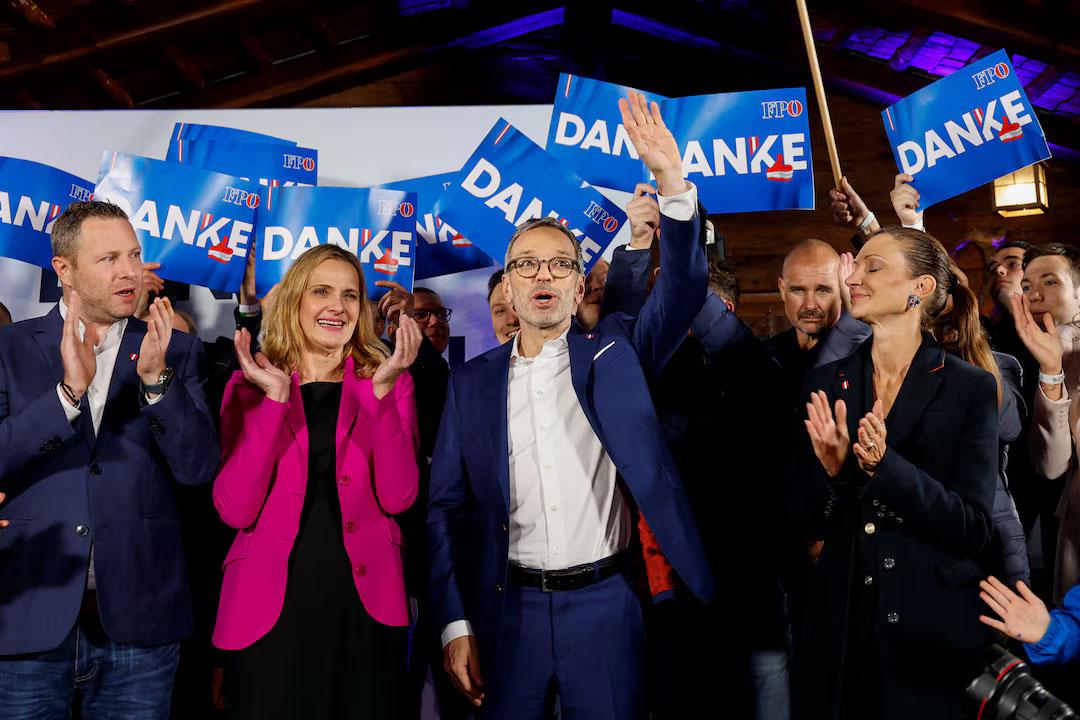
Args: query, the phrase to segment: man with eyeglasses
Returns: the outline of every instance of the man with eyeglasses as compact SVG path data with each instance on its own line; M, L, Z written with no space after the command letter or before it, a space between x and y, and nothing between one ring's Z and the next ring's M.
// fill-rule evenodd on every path
M628 720L644 717L642 607L629 575L642 570L641 554L631 553L635 511L643 517L678 578L668 577L670 592L689 591L707 601L715 589L689 504L650 398L647 378L657 375L685 336L707 295L707 270L694 187L684 180L679 150L655 103L648 106L641 94L630 93L630 103L620 100L623 124L638 153L657 179L666 270L636 319L615 313L587 332L573 321L586 290L581 249L572 233L549 217L523 223L508 241L502 290L518 314L520 328L514 340L471 360L452 373L433 461L428 519L429 585L450 678L487 720L545 718L557 696L564 717Z

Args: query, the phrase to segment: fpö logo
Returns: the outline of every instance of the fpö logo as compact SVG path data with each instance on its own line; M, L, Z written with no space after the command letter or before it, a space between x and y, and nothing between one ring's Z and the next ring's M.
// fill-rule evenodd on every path
M243 190L229 186L226 186L222 201L228 203L241 207L245 206L251 209L257 209L260 203L260 196L256 193Z
M409 201L400 202L385 200L380 200L377 209L377 214L381 216L399 216L407 218L412 217L415 213L415 205Z
M302 170L309 172L314 171L316 164L314 158L305 156L285 153L283 156L283 168L287 169Z
M972 74L972 78L977 89L982 89L993 84L998 80L1007 78L1010 73L1010 68L1008 64L1004 62L1000 62L993 66Z
M594 201L590 201L588 206L584 212L584 214L597 224L602 226L606 232L611 233L618 229L619 224L619 220L606 211L604 208Z
M772 119L788 117L798 117L802 115L804 111L804 104L799 100L794 99L786 101L766 101L761 103L762 109L762 119Z
M77 201L86 202L92 201L93 197L93 191L88 188L74 184L70 185L69 197Z

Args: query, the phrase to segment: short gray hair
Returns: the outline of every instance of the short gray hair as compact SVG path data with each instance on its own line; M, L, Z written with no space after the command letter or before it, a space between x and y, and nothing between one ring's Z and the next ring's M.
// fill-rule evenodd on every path
M512 249L518 238L528 231L538 228L551 228L562 232L571 242L575 251L578 273L584 273L584 261L580 244L575 236L567 227L553 217L545 217L528 221L519 226L511 237L506 250L504 260L504 268L509 264Z
M74 263L77 253L77 248L83 222L91 218L117 219L127 221L128 217L124 210L111 202L94 200L86 202L78 201L72 203L58 216L53 225L51 233L51 243L54 256L62 257Z

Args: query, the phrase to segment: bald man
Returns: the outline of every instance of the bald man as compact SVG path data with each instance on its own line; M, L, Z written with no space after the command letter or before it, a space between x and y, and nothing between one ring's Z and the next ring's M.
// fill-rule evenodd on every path
M848 356L870 333L869 327L845 313L847 287L842 283L842 266L851 262L849 256L846 263L832 246L822 240L808 239L794 247L784 259L778 285L786 316L793 327L765 341L766 347L780 366L786 395L795 403L808 370Z

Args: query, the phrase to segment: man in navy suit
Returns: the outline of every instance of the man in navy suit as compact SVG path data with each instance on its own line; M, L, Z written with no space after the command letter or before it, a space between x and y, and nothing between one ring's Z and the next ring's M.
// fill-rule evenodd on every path
M452 374L433 462L428 521L430 589L450 677L487 719L540 719L557 695L564 719L643 717L642 690L643 638L640 600L629 579L635 510L642 515L681 582L675 586L708 601L715 589L691 510L650 398L647 377L657 374L680 344L707 296L707 272L694 187L685 181L678 149L657 108L633 92L629 102L620 101L624 125L638 152L657 179L666 269L637 319L616 313L586 333L571 321L585 290L580 249L573 235L554 219L535 220L518 227L507 248L502 290L519 315L520 329L514 340L463 365Z
M210 481L217 467L218 442L199 382L203 343L170 327L173 312L168 300L155 300L146 323L132 317L142 288L141 249L126 215L116 206L101 202L76 202L57 218L52 231L53 265L63 287L63 300L46 316L17 323L0 332L0 489L9 496L3 514L11 523L0 535L0 704L5 718L68 718L78 696L83 718L166 719L180 640L192 631L191 606L172 482L194 485Z

